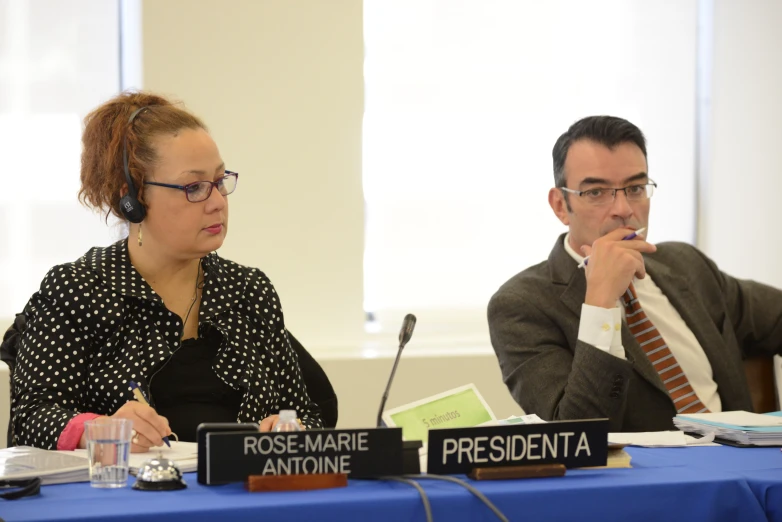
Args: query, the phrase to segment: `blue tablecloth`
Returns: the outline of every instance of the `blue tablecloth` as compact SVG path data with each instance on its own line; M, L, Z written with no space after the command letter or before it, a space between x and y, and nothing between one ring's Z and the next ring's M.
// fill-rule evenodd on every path
M729 472L744 478L771 522L782 522L782 451L778 448L770 448L696 447L694 448L674 448L666 449L634 448L629 449L635 459L642 461L653 460L661 465L672 466L677 465L709 472Z
M559 478L472 482L512 520L690 521L702 520L754 522L767 520L765 510L773 517L779 517L782 497L782 453L777 449L741 449L726 447L659 449L631 448L634 469L569 470L567 476ZM352 480L347 488L304 492L247 494L239 484L215 487L199 486L194 474L187 474L188 489L174 492L141 492L126 488L118 490L97 490L84 483L43 487L41 496L14 501L0 501L0 517L7 522L69 520L121 520L132 522L256 521L273 517L275 521L323 520L424 521L424 511L417 492L404 484L375 481ZM479 500L457 485L422 480L433 506L435 520L494 521L495 517Z

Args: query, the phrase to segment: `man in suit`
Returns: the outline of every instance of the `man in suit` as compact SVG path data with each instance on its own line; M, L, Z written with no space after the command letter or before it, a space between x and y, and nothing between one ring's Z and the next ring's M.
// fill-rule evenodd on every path
M558 238L547 260L514 276L499 289L489 302L488 317L492 342L510 393L525 410L548 420L609 418L611 431L645 431L673 429L672 418L679 413L753 409L741 358L754 352L776 353L782 344L782 291L755 282L736 279L720 271L714 263L694 247L681 243L650 244L645 233L626 239L647 226L651 199L656 185L648 175L645 137L635 125L618 117L596 116L577 121L557 141L553 150L555 186L549 193L550 207L569 231ZM590 257L585 267L578 267L585 255Z

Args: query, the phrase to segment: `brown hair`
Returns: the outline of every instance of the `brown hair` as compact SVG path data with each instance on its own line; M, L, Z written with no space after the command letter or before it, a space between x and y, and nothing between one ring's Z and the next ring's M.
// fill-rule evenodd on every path
M138 192L138 199L143 204L143 181L157 160L157 155L151 141L158 135L174 134L183 129L206 129L204 123L197 117L161 96L144 92L123 92L95 109L85 117L82 141L80 201L86 206L106 212L106 219L110 213L124 220L119 205L122 191L127 185L124 174L123 159L123 141L127 139L128 164L131 177ZM137 115L131 126L127 123L132 113L140 107L149 107Z

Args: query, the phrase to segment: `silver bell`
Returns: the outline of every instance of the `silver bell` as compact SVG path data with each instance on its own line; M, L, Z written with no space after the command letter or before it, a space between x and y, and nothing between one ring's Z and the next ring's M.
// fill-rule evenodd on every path
M136 482L133 486L133 489L149 491L166 491L183 489L187 487L180 470L173 461L160 455L159 455L148 460L138 469Z

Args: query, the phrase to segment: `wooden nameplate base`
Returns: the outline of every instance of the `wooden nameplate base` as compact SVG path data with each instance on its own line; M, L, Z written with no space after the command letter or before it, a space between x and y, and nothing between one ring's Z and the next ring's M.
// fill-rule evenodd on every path
M286 475L249 475L245 483L246 489L251 492L292 491L297 491L323 489L342 487L347 487L347 474L342 474L335 473L331 474L308 474Z
M527 465L483 468L479 467L473 468L467 476L474 480L499 480L508 479L531 478L556 477L565 476L566 468L563 464L545 464L541 465Z

